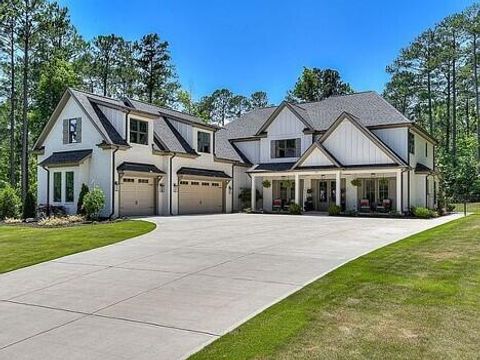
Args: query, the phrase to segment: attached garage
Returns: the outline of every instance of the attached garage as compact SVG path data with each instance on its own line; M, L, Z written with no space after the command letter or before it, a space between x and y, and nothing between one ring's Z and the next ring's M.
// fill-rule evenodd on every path
M225 212L225 198L227 190L227 185L232 178L222 171L190 168L181 168L177 173L179 179L178 200L178 204L179 214L208 214Z
M122 163L117 169L119 173L119 208L120 216L144 216L155 215L156 211L158 195L156 190L158 182L164 173L153 165L148 164L130 163Z

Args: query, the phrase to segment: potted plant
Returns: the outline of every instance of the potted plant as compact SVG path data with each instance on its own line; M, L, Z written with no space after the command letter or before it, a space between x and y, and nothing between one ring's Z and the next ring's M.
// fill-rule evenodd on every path
M351 179L351 183L353 186L360 187L361 185L361 180L357 178L356 178L352 180Z

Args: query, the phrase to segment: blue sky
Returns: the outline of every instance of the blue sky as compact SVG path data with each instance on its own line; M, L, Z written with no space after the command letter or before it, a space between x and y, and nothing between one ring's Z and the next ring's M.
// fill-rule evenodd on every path
M59 0L61 4L69 7L72 20L82 35L88 39L100 34L116 33L130 40L140 38L144 33L155 32L170 43L172 56L181 84L197 98L221 87L226 87L237 93L247 95L256 90L267 91L271 101L276 103L282 100L287 90L292 87L303 66L337 69L356 91L373 90L381 92L388 78L384 68L395 58L401 48L407 45L419 33L451 13L462 10L474 2L465 0L298 0L294 1L252 0L231 1L227 0L205 0L201 1L163 0L112 1L102 0Z

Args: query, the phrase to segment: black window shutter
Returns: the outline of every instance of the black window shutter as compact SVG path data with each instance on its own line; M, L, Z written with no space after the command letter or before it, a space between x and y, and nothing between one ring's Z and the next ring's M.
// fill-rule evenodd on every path
M269 157L273 158L271 159L276 158L275 147L276 142L275 140L271 140L271 156Z
M69 143L69 121L68 119L64 119L63 122L63 143L65 144Z
M79 144L82 140L82 120L81 118L77 118L76 129L77 134L76 135L76 140Z
M296 157L300 157L301 155L301 138L296 138L295 141L295 155Z

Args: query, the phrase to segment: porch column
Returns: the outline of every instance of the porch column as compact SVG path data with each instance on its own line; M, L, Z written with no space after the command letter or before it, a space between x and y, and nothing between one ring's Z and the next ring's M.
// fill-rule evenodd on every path
M255 175L251 175L251 210L254 211L255 211L256 207L256 192L255 179Z
M295 173L295 203L299 205L301 205L300 192L300 181L299 174L297 173Z
M402 188L402 183L401 179L402 175L402 171L401 170L397 170L396 175L396 208L397 212L402 213Z
M336 173L336 187L335 191L336 197L336 205L341 206L341 173L342 172L338 171Z

